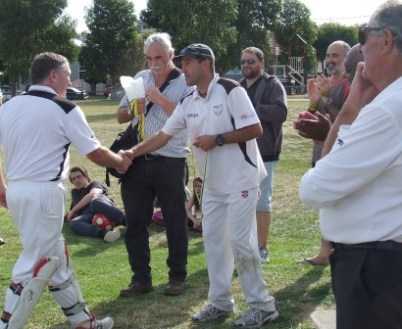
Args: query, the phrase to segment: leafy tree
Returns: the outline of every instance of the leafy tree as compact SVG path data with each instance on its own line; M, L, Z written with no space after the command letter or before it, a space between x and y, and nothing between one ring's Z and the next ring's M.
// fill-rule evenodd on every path
M238 35L236 44L230 46L229 55L228 59L231 63L231 67L237 67L240 56L241 49L252 46L260 48L264 53L266 57L266 63L269 63L270 46L269 43L268 33L273 27L278 17L281 10L281 0L239 0L238 5L238 16L235 25Z
M303 3L298 0L284 0L283 7L278 22L274 26L274 33L277 41L281 46L281 51L286 57L293 56L304 56L305 47L307 47L307 60L309 68L313 67L315 60L315 50L313 47L313 43L317 35L316 26L310 19L310 11ZM306 46L298 36L299 35L307 44Z
M237 6L238 2L235 0L172 0L168 1L152 0L148 0L147 9L143 10L141 14L141 19L150 26L159 30L169 33L172 37L172 41L175 48L180 49L192 43L200 42L208 45L213 49L217 60L216 64L218 71L222 71L227 70L230 65L230 60L227 58L229 46L234 44L237 40L237 33L234 24L237 17Z
M132 74L144 65L144 57L142 54L142 40L138 33L136 26L136 19L132 2L128 0L94 0L93 6L88 9L85 18L86 24L90 32L83 33L84 45L80 54L80 63L86 70L87 80L94 83L101 81L110 80L111 83L116 83L120 75L125 74Z
M63 54L72 61L76 55L77 51L71 39L75 35L74 30L74 22L67 17L60 17L67 4L67 0L34 0L30 1L22 0L0 0L0 61L4 67L9 79L15 93L16 85L16 81L21 77L27 76L29 65L35 55L40 52L47 51L54 51Z
M358 42L357 30L357 26L347 26L336 23L325 23L318 27L318 35L317 39L314 43L314 47L316 48L317 52L317 57L322 61L324 61L326 54L327 47L333 42L338 40L342 40L348 43L351 47Z

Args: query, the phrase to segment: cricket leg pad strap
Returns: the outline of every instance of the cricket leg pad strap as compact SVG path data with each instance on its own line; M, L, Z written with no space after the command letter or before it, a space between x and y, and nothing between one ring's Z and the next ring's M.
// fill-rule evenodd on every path
M59 261L57 257L52 257L43 259L39 262L34 271L32 279L28 283L18 294L18 287L14 292L12 287L19 285L12 284L9 290L14 296L7 293L6 307L9 304L10 310L5 309L10 315L7 329L23 329L27 321L35 306L41 297L51 278L58 268ZM8 299L10 299L10 303L8 303ZM16 295L18 299L15 299Z
M48 287L53 296L60 305L62 310L69 320L72 326L74 327L83 322L90 320L91 318L89 311L84 302L79 288L74 278L69 278L71 279L58 286L54 286Z

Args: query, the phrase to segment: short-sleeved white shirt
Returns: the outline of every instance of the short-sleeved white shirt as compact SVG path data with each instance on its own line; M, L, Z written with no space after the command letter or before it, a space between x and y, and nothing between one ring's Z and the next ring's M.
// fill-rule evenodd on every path
M20 180L39 181L52 181L63 180L67 177L69 168L69 156L68 151L70 144L74 144L80 154L85 155L99 148L100 144L89 126L81 109L72 102L57 95L53 89L43 86L33 85L26 94L19 95L13 98L0 108L0 144L4 148L5 158L6 179L12 181Z
M234 81L226 79L221 79L216 73L208 88L207 98L201 98L196 90L183 99L165 125L161 131L172 136L178 133L183 129L188 128L191 145L200 136L222 134L234 130L234 124L237 129L259 123L258 117L244 89ZM261 167L262 162L255 138L244 143L243 151L237 143L218 146L207 152L193 146L193 150L201 177L203 177L206 191L211 194L230 194L258 186L261 178L265 172Z

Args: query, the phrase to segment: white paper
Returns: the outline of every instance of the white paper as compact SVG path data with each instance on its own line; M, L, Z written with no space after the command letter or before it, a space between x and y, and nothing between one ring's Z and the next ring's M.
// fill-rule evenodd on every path
M130 102L135 99L140 98L145 98L145 91L142 77L141 77L134 79L133 77L127 76L121 76L120 79L121 84Z

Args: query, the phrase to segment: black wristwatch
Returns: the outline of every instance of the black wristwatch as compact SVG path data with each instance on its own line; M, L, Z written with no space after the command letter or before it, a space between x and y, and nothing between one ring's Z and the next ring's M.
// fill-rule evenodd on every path
M215 144L218 146L220 146L224 145L225 141L222 135L220 134L218 134L215 140Z

